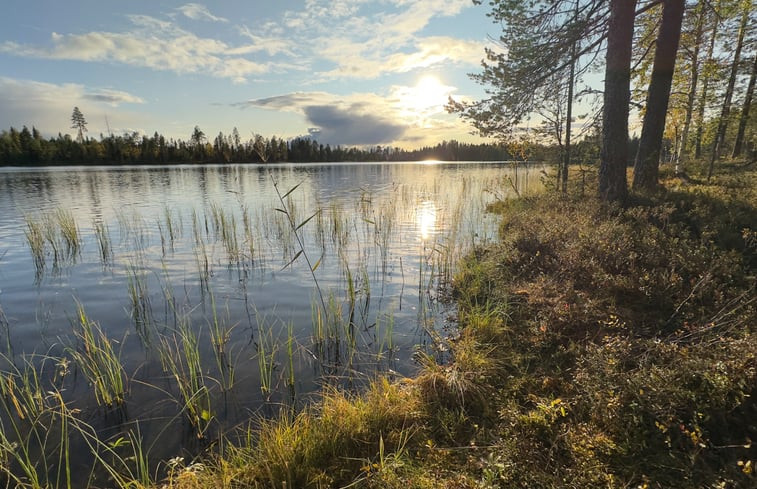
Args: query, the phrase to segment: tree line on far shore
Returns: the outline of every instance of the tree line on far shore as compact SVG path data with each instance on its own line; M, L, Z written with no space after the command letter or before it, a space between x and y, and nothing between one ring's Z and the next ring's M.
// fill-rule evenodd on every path
M351 147L324 145L309 137L299 137L288 140L274 136L268 138L256 134L244 141L236 127L227 135L220 133L211 141L198 126L187 140L167 138L156 132L151 137L134 132L121 135L102 135L98 138L85 137L86 121L76 107L71 120L77 136L59 133L56 137L44 138L34 126L31 130L24 126L19 130L13 127L0 132L0 165L13 166L54 165L99 165L197 163L345 162L418 161L433 159L447 161L501 161L514 159L507 147L501 144L470 144L451 140L413 150L408 150L386 146Z

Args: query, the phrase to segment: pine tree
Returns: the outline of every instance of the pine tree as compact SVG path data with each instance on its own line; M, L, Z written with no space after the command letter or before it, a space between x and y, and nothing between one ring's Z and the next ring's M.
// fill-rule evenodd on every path
M81 144L84 139L83 133L87 132L87 123L82 113L78 107L74 107L71 118L72 125L71 128L76 129L78 133L77 139Z
M602 200L620 202L624 201L627 196L626 168L628 155L628 117L629 113L631 57L636 0L611 0L610 5L610 15L607 39L601 157L599 176L599 195Z
M633 185L634 189L654 190L658 184L659 163L663 137L677 52L680 38L682 21L684 13L685 0L666 0L663 4L662 18L656 42L655 55L647 97L641 137L635 163Z

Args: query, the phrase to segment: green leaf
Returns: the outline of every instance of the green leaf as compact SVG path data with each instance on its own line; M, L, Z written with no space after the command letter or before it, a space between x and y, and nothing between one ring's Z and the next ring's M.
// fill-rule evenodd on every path
M295 231L299 230L302 227L307 224L310 220L321 212L322 211L318 210L304 221L298 225L295 229Z
M111 448L117 448L123 445L125 445L129 443L124 437L119 437L118 439L110 443L109 444Z
M295 255L288 263L281 268L281 270L283 270L290 266L290 265L296 261L303 252L303 250L299 250Z
M287 197L299 187L302 183L301 181L300 183L294 186L281 197L282 200L286 198Z

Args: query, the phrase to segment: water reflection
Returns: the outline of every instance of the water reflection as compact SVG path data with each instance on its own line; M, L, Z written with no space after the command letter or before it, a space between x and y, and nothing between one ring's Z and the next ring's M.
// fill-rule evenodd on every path
M427 241L432 234L436 231L436 214L437 214L435 202L426 200L420 204L417 210L417 220L421 241Z

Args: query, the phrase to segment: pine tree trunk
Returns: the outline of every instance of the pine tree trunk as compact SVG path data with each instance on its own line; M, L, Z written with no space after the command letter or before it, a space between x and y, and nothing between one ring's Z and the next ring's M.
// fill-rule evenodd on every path
M754 89L757 76L757 54L755 54L752 66L752 70L741 114L738 130L732 155L733 158L740 156L742 152L743 142L746 128L749 118L750 109L752 102Z
M611 0L607 43L602 135L601 160L599 174L599 196L603 201L622 202L627 198L627 188L626 169L628 157L628 122L630 95L630 70L636 0Z
M743 42L751 8L751 4L745 4L740 25L737 43L732 64L729 78L715 140L713 149L710 160L708 175L708 181L712 177L715 163L719 158L723 146L730 115L730 108L737 75L741 51L743 47Z
M681 162L686 156L686 148L689 136L698 82L699 70L699 59L700 49L704 27L705 13L705 0L699 0L697 8L697 18L695 30L695 44L691 64L691 79L689 91L687 95L687 100L684 124L676 158L676 174L681 173Z
M571 136L572 118L573 100L575 77L575 66L576 62L575 57L575 43L574 43L571 50L572 61L570 67L568 85L566 124L565 149L563 168L561 176L562 189L562 193L567 193L568 174L571 155Z
M695 159L701 158L702 152L702 143L704 124L704 118L706 107L710 81L709 68L713 62L714 51L719 25L719 19L717 10L719 7L720 3L719 0L715 7L715 19L712 34L708 48L707 59L704 65L707 75L703 81L703 86L697 113L697 127L695 143Z
M662 21L656 42L655 57L652 71L638 152L635 159L633 189L650 191L656 189L658 184L659 162L666 117L670 94L677 50L680 38L681 28L685 5L685 0L665 0L663 8Z

